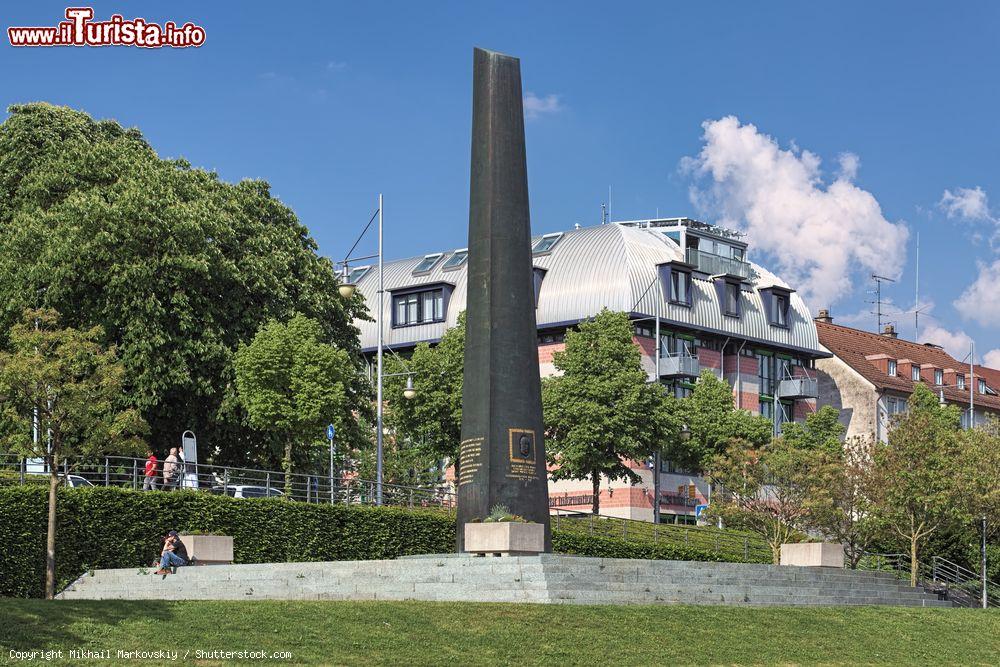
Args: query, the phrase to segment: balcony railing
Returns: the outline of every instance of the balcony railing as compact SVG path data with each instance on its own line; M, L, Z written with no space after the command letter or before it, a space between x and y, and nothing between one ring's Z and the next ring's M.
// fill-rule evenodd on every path
M738 276L744 279L750 279L752 275L751 265L747 262L710 253L693 248L687 248L686 255L687 262L697 267L697 270L712 275L728 274Z
M809 378L803 377L783 380L778 384L777 394L779 398L788 399L797 399L818 398L818 380Z
M661 357L659 365L660 376L663 378L678 378L682 377L697 378L700 373L700 365L697 357L690 355L672 355Z

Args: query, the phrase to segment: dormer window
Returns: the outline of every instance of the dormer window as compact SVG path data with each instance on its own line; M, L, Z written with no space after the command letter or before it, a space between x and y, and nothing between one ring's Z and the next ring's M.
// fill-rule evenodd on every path
M943 371L939 369L934 369L934 385L940 386L944 384L943 375Z
M966 388L965 378L964 374L960 374L956 376L956 385L958 389L963 390Z
M787 295L775 293L773 298L772 317L772 322L777 326L787 327L788 323L788 317L789 299Z
M914 364L911 369L911 380L916 382L921 380L920 368L918 365Z
M534 304L537 309L541 287L547 270L539 267L533 267L533 286Z
M674 268L670 268L670 284L669 299L672 303L684 305L691 305L691 272Z
M985 379L978 379L978 390L980 394L987 394L987 385Z
M536 242L531 252L536 255L542 254L550 252L563 235L562 233L555 233L553 234L545 234L540 240Z
M897 375L897 361L892 359L891 358L888 362L887 372L889 376L896 377Z
M787 328L789 327L790 310L790 295L792 290L781 286L773 285L775 286L764 287L759 290L762 302L768 322L772 326Z
M398 291L392 294L392 328L442 322L445 320L449 300L454 286L447 283L436 283L432 285Z
M428 273L436 264L442 256L442 253L433 253L425 256L423 260L419 263L413 271L413 275Z
M460 250L456 250L445 262L442 266L442 270L446 271L456 269L465 264L468 258L468 249L462 249Z
M740 317L740 284L735 282L725 281L723 293L724 297L723 304L723 311L726 316Z

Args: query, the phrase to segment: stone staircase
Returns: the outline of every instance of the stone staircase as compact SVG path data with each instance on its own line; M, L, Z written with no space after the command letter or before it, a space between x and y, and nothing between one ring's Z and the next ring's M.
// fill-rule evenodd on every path
M406 557L395 560L286 563L181 567L175 575L157 576L148 568L98 570L83 576L57 596L62 599L250 600L263 599L302 600L411 600L596 604L694 604L810 606L823 605L888 605L947 607L952 605L919 588L912 588L889 573L749 564L648 560L608 559L548 554L505 558L479 558L455 555Z

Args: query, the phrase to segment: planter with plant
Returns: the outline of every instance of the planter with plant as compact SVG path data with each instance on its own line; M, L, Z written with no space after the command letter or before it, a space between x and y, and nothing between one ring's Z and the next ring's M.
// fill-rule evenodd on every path
M480 522L470 522L465 525L465 548L467 552L478 555L510 556L515 555L533 555L544 551L544 525L527 521L522 517L512 514L507 506L497 505L491 509L490 514Z

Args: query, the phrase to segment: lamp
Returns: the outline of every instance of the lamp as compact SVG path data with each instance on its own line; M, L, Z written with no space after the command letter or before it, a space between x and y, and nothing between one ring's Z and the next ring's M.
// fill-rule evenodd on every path
M416 395L416 391L413 385L413 380L411 375L408 375L406 385L403 391L404 398L408 400L412 400Z
M679 433L680 440L683 442L689 441L691 436L691 431L686 423L685 423Z
M356 284L350 282L349 278L350 276L349 270L347 265L345 262L341 277L341 282L338 288L338 292L343 299L349 299L354 296L356 289Z

